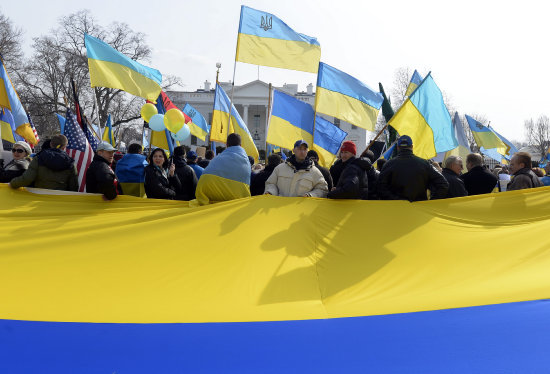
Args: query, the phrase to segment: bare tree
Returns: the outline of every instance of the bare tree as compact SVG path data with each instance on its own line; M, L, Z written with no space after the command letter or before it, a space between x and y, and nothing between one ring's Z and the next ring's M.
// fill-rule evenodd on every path
M465 119L463 117L462 121L463 127L465 131L466 136L470 146L470 150L473 152L478 152L480 151L480 147L476 142L470 127ZM469 116L471 117L483 125L487 126L488 125L488 121L486 116L482 114L477 114L473 114Z
M4 14L0 13L0 53L8 71L15 71L20 67L23 58L23 54L21 46L22 42L23 31L21 28L15 27L10 19Z
M546 154L550 145L550 119L546 115L542 115L535 121L532 119L526 120L524 124L526 135L527 141L530 146L534 147L541 157L545 157Z
M394 77L393 86L390 92L391 94L391 101L393 109L396 111L400 108L404 101L406 92L411 79L412 73L411 69L408 67L399 67L394 73Z

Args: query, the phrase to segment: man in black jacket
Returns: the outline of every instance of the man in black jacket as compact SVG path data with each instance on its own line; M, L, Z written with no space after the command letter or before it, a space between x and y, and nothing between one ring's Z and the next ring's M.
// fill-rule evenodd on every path
M378 180L378 195L381 200L408 200L409 202L427 200L427 192L429 185L432 189L431 199L445 198L448 188L448 184L444 177L427 161L414 155L412 139L406 135L402 135L398 140L397 144L398 154L384 165Z
M329 192L333 187L333 182L332 177L329 170L326 168L319 165L319 158L318 153L314 150L309 150L307 154L307 157L311 159L314 163L314 164L321 172L324 178L327 183Z
M498 178L482 166L483 159L481 155L476 153L470 153L466 159L466 165L468 172L462 175L461 178L464 182L465 187L469 195L474 195L491 193L497 184Z
M281 155L276 154L272 154L268 156L268 162L266 167L254 176L251 180L250 188L251 196L263 195L265 190L265 183L272 173L276 166L278 166L282 161Z
M461 172L463 169L463 163L461 158L455 155L451 155L444 160L442 174L445 178L449 184L449 187L446 198L460 197L469 195L460 176Z
M184 156L185 154L185 150L184 146L179 146L174 148L173 156L173 161L175 165L175 173L180 181L181 187L176 190L176 199L179 200L187 201L195 199L195 192L198 180L194 171L185 161Z
M118 194L122 194L122 190L115 174L111 167L116 149L110 143L103 141L97 146L96 153L86 172L86 192L93 193L102 193L105 200L112 200L116 198Z
M340 152L340 157L344 166L342 173L340 175L337 185L330 190L327 196L328 198L337 199L360 199L364 200L368 199L368 179L367 172L373 168L369 160L365 158L356 158L356 145L351 141L345 141L342 145Z

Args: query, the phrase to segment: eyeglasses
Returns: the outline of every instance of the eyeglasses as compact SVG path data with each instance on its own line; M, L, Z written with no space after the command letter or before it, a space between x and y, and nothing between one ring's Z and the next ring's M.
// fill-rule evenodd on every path
M25 151L26 150L20 149L18 149L12 148L12 153L24 153Z

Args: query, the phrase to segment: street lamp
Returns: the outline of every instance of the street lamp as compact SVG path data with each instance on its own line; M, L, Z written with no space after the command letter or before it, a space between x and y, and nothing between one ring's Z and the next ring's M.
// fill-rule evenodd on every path
M219 80L218 81L219 75L219 70L221 67L221 63L219 62L217 62L216 65L217 70L216 75L216 84L218 84Z

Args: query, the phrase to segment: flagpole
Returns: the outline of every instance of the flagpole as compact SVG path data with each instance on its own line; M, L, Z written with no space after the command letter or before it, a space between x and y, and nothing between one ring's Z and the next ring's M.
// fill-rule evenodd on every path
M232 83L231 94L230 101L229 112L227 128L227 134L229 135L230 124L231 120L231 114L233 106L233 99L235 83L236 65L236 58L234 62L234 67ZM220 132L224 131L223 130L223 126L220 128ZM247 126L248 126L248 124L244 124Z
M265 142L265 163L267 166L268 149L267 136L268 134L269 122L271 114L272 91L272 83L269 83L269 85L268 90L269 88L268 97L268 108L266 121Z

